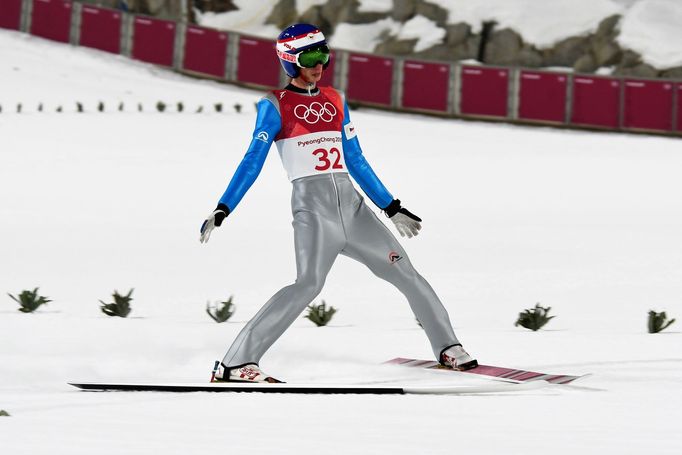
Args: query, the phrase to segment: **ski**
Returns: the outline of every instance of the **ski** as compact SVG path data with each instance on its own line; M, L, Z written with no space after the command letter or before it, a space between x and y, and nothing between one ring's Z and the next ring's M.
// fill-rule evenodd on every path
M68 384L82 390L93 391L161 392L183 393L194 392L279 393L290 394L396 394L400 395L411 394L440 395L449 394L475 394L509 392L513 392L540 388L548 384L539 382L531 384L495 384L473 385L425 386L359 385L318 384L260 383L216 383L196 384L168 383L164 384L150 383L115 383L76 382Z
M527 383L535 381L545 381L552 384L568 384L588 375L563 375L549 374L517 369L485 365L478 365L477 367L464 371L454 370L435 361L406 358L395 358L384 363L399 365L409 367L418 367L428 369L450 371L467 374L474 374L514 383Z

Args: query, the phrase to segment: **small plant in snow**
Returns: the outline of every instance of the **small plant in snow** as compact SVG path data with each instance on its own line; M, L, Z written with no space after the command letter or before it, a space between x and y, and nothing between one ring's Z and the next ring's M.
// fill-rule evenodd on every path
M162 113L164 112L166 108L166 104L164 102L160 101L158 101L156 105L157 110Z
M38 107L38 112L42 112L43 110L43 105L41 102Z
M82 113L84 112L83 105L82 103L78 102L76 103L77 111L77 112Z
M527 309L520 313L515 326L521 326L531 330L536 331L541 328L555 316L548 316L548 313L552 307L543 308L537 303L534 309Z
M104 112L105 110L105 106L103 102L101 100L98 104L98 108L97 108L99 112Z
M3 410L0 410L0 416L10 416L10 415L7 411Z
M56 110L57 113L62 113L63 109L62 106L58 106Z
M138 112L143 112L143 105L140 103L138 103Z
M178 112L182 113L184 110L184 104L182 102L178 102L177 105L177 112Z
M667 320L667 316L665 312L658 313L652 310L653 311L649 311L648 325L648 329L649 333L658 333L665 329L675 322L675 319Z
M118 111L121 112L125 111L124 110L124 103L122 102L120 102L118 107Z
M131 289L127 295L123 296L116 291L111 295L115 302L107 304L100 300L100 304L102 302L101 311L110 316L127 317L131 311L130 303L132 300L131 294L132 296L133 289Z
M237 113L241 113L242 107L242 105L238 103L237 103L233 106L236 112Z
M20 102L17 106L17 113L21 113L22 111L22 105Z
M204 106L200 105L197 110L196 113L202 113L203 111L203 107Z
M222 112L223 108L223 107L222 103L216 103L214 107L215 107L215 111L219 113Z
M37 308L52 301L47 298L39 295L37 290L40 288L35 288L33 291L25 290L20 293L18 297L8 294L10 297L20 305L19 311L26 313L30 313L34 312Z
M236 309L233 303L233 298L231 295L230 298L226 301L219 302L214 305L207 303L206 313L216 322L221 323L227 321L234 313Z
M314 305L312 304L307 307L308 313L304 317L310 320L318 326L325 326L329 323L333 316L337 311L335 308L331 306L327 309L324 299L320 305Z

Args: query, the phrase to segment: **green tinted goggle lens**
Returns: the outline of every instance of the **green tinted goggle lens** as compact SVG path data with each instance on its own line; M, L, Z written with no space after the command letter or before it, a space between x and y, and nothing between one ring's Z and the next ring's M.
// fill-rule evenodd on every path
M306 68L313 68L319 63L324 65L329 61L330 55L330 51L328 47L324 46L304 51L298 54L298 62L299 66Z

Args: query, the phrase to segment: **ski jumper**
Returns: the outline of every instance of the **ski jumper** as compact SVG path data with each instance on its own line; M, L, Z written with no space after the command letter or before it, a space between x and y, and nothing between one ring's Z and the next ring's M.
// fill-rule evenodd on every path
M297 275L296 281L277 292L244 327L227 352L222 362L225 366L233 368L252 363L258 364L264 354L321 291L326 278L337 256L342 254L363 263L377 276L393 284L407 299L412 310L425 331L437 359L445 348L459 343L454 333L446 310L429 284L413 267L406 253L394 236L369 208L351 182L349 175L358 183L366 195L380 208L386 208L393 199L363 156L343 94L330 87L322 87L311 93L299 93L286 89L273 91L259 102L257 120L250 147L220 201L232 212L259 174L271 145L275 141L283 164L292 183L292 207Z

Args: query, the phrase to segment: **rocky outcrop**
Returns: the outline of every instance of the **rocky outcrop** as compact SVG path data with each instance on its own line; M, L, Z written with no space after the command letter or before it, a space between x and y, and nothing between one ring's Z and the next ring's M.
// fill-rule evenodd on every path
M273 0L274 6L266 21L281 29L294 22L306 22L316 24L328 35L332 35L340 23L360 24L371 23L388 18L402 24L420 15L427 18L446 31L443 41L418 52L414 52L418 39L398 39L396 35L387 34L380 38L375 48L366 50L382 54L448 61L480 58L485 64L530 67L569 67L579 73L592 73L604 68L612 68L613 74L637 77L653 77L682 78L682 67L657 69L643 62L640 55L630 50L621 48L617 40L621 16L615 15L603 19L593 33L567 38L547 48L540 48L524 40L517 31L507 28L497 28L493 22L484 34L472 32L472 24L460 23L448 23L448 11L439 5L425 0L393 0L393 9L386 12L359 12L359 0L329 0L325 3L311 7L306 11L298 12L296 0ZM231 0L195 0L194 5L227 10L235 7ZM143 4L150 10L175 0L128 0Z

